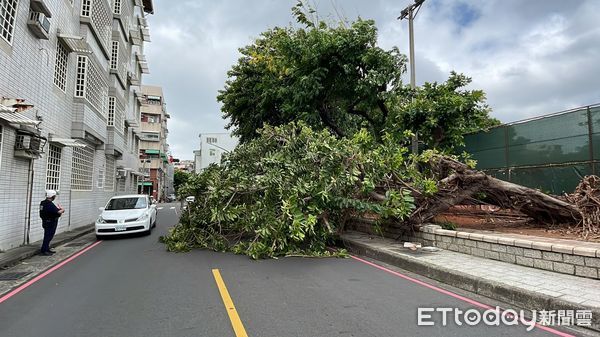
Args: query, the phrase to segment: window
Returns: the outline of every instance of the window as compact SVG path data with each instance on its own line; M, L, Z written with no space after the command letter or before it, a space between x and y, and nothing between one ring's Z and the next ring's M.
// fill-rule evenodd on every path
M95 108L101 113L106 116L106 111L104 110L108 89L108 84L102 75L102 73L97 65L86 56L78 55L75 96L84 98Z
M215 156L216 154L216 153L215 149L210 149L209 152L209 156Z
M85 97L86 79L87 65L88 59L84 56L78 56L77 63L77 69L76 84L75 97Z
M59 41L57 44L55 65L54 74L54 84L63 91L67 90L66 89L67 70L68 64L68 52L64 46Z
M108 107L108 112L107 125L110 126L115 126L115 109L116 97L112 96L109 96Z
M116 14L121 14L121 0L114 0L113 5L113 13Z
M91 191L93 186L93 173L94 149L87 147L83 148L74 148L73 151L72 167L71 186L71 190L87 191Z
M216 144L217 142L217 138L213 137L207 137L207 143L210 144Z
M105 209L108 210L117 210L138 209L144 209L148 207L148 203L145 197L136 197L124 198L120 197L118 198L114 198L110 200Z
M126 186L127 180L125 179L120 179L118 182L117 187L117 191L121 193L122 193L126 192L127 188L127 184Z
M81 10L80 15L83 17L89 18L92 26L98 36L101 43L106 50L110 50L110 46L112 23L112 11L110 3L106 1L102 1L82 0L81 5Z
M90 17L91 12L92 0L82 0L81 11L81 16L88 17Z
M62 148L52 144L49 144L47 163L46 182L46 190L60 190L60 182L61 162L61 158Z
M13 37L15 25L16 13L17 8L18 0L0 0L0 35L4 40L10 44L12 44Z
M115 159L111 157L106 157L106 166L105 179L104 186L105 190L110 191L114 191L115 186L116 172L115 163Z
M105 174L104 173L104 168L100 168L98 172L97 186L99 189L103 189L104 187Z
M146 95L146 103L150 105L161 105L161 96Z
M112 49L110 63L110 68L113 70L117 70L118 66L119 48L119 42L117 41L112 41Z

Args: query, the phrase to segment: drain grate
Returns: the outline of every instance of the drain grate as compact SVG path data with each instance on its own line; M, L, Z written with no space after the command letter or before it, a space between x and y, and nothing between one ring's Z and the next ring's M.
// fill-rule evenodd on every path
M0 275L0 281L7 281L18 280L32 273L31 272L31 271L27 272L1 272Z

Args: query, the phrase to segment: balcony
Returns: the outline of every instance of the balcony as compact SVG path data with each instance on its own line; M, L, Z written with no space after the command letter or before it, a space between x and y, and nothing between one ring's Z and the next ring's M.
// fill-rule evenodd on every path
M140 167L144 172L144 169L162 169L163 167L163 163L162 159L158 158L153 158L151 159L141 159L140 162Z
M139 136L140 140L146 142L158 142L162 139L161 138L160 134L156 133L150 133L142 132Z
M158 133L160 134L162 130L162 126L161 123L157 123L141 122L141 131L144 132L149 132Z

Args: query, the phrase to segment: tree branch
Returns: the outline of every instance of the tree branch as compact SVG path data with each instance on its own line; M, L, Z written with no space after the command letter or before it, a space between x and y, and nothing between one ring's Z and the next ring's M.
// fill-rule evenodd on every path
M383 100L379 99L377 100L377 104L382 113L382 124L386 124L385 123L389 114L389 110L385 104Z
M362 117L368 121L372 126L375 126L375 121L364 111L360 110L356 110L354 106L352 106L346 111L350 114L356 115Z
M328 110L325 106L322 106L322 107L318 109L319 113L319 115L323 123L333 131L336 135L340 137L344 137L346 135L345 134L332 120Z

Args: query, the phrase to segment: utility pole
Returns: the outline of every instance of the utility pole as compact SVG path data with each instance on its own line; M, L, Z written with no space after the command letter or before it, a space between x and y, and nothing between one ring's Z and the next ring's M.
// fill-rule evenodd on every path
M415 89L416 85L415 66L414 38L414 34L413 23L414 19L425 0L414 0L414 3L408 6L401 11L401 15L397 19L399 20L408 19L409 25L409 52L410 74L410 84L412 89ZM414 154L418 153L418 137L416 133L412 140L412 151Z

